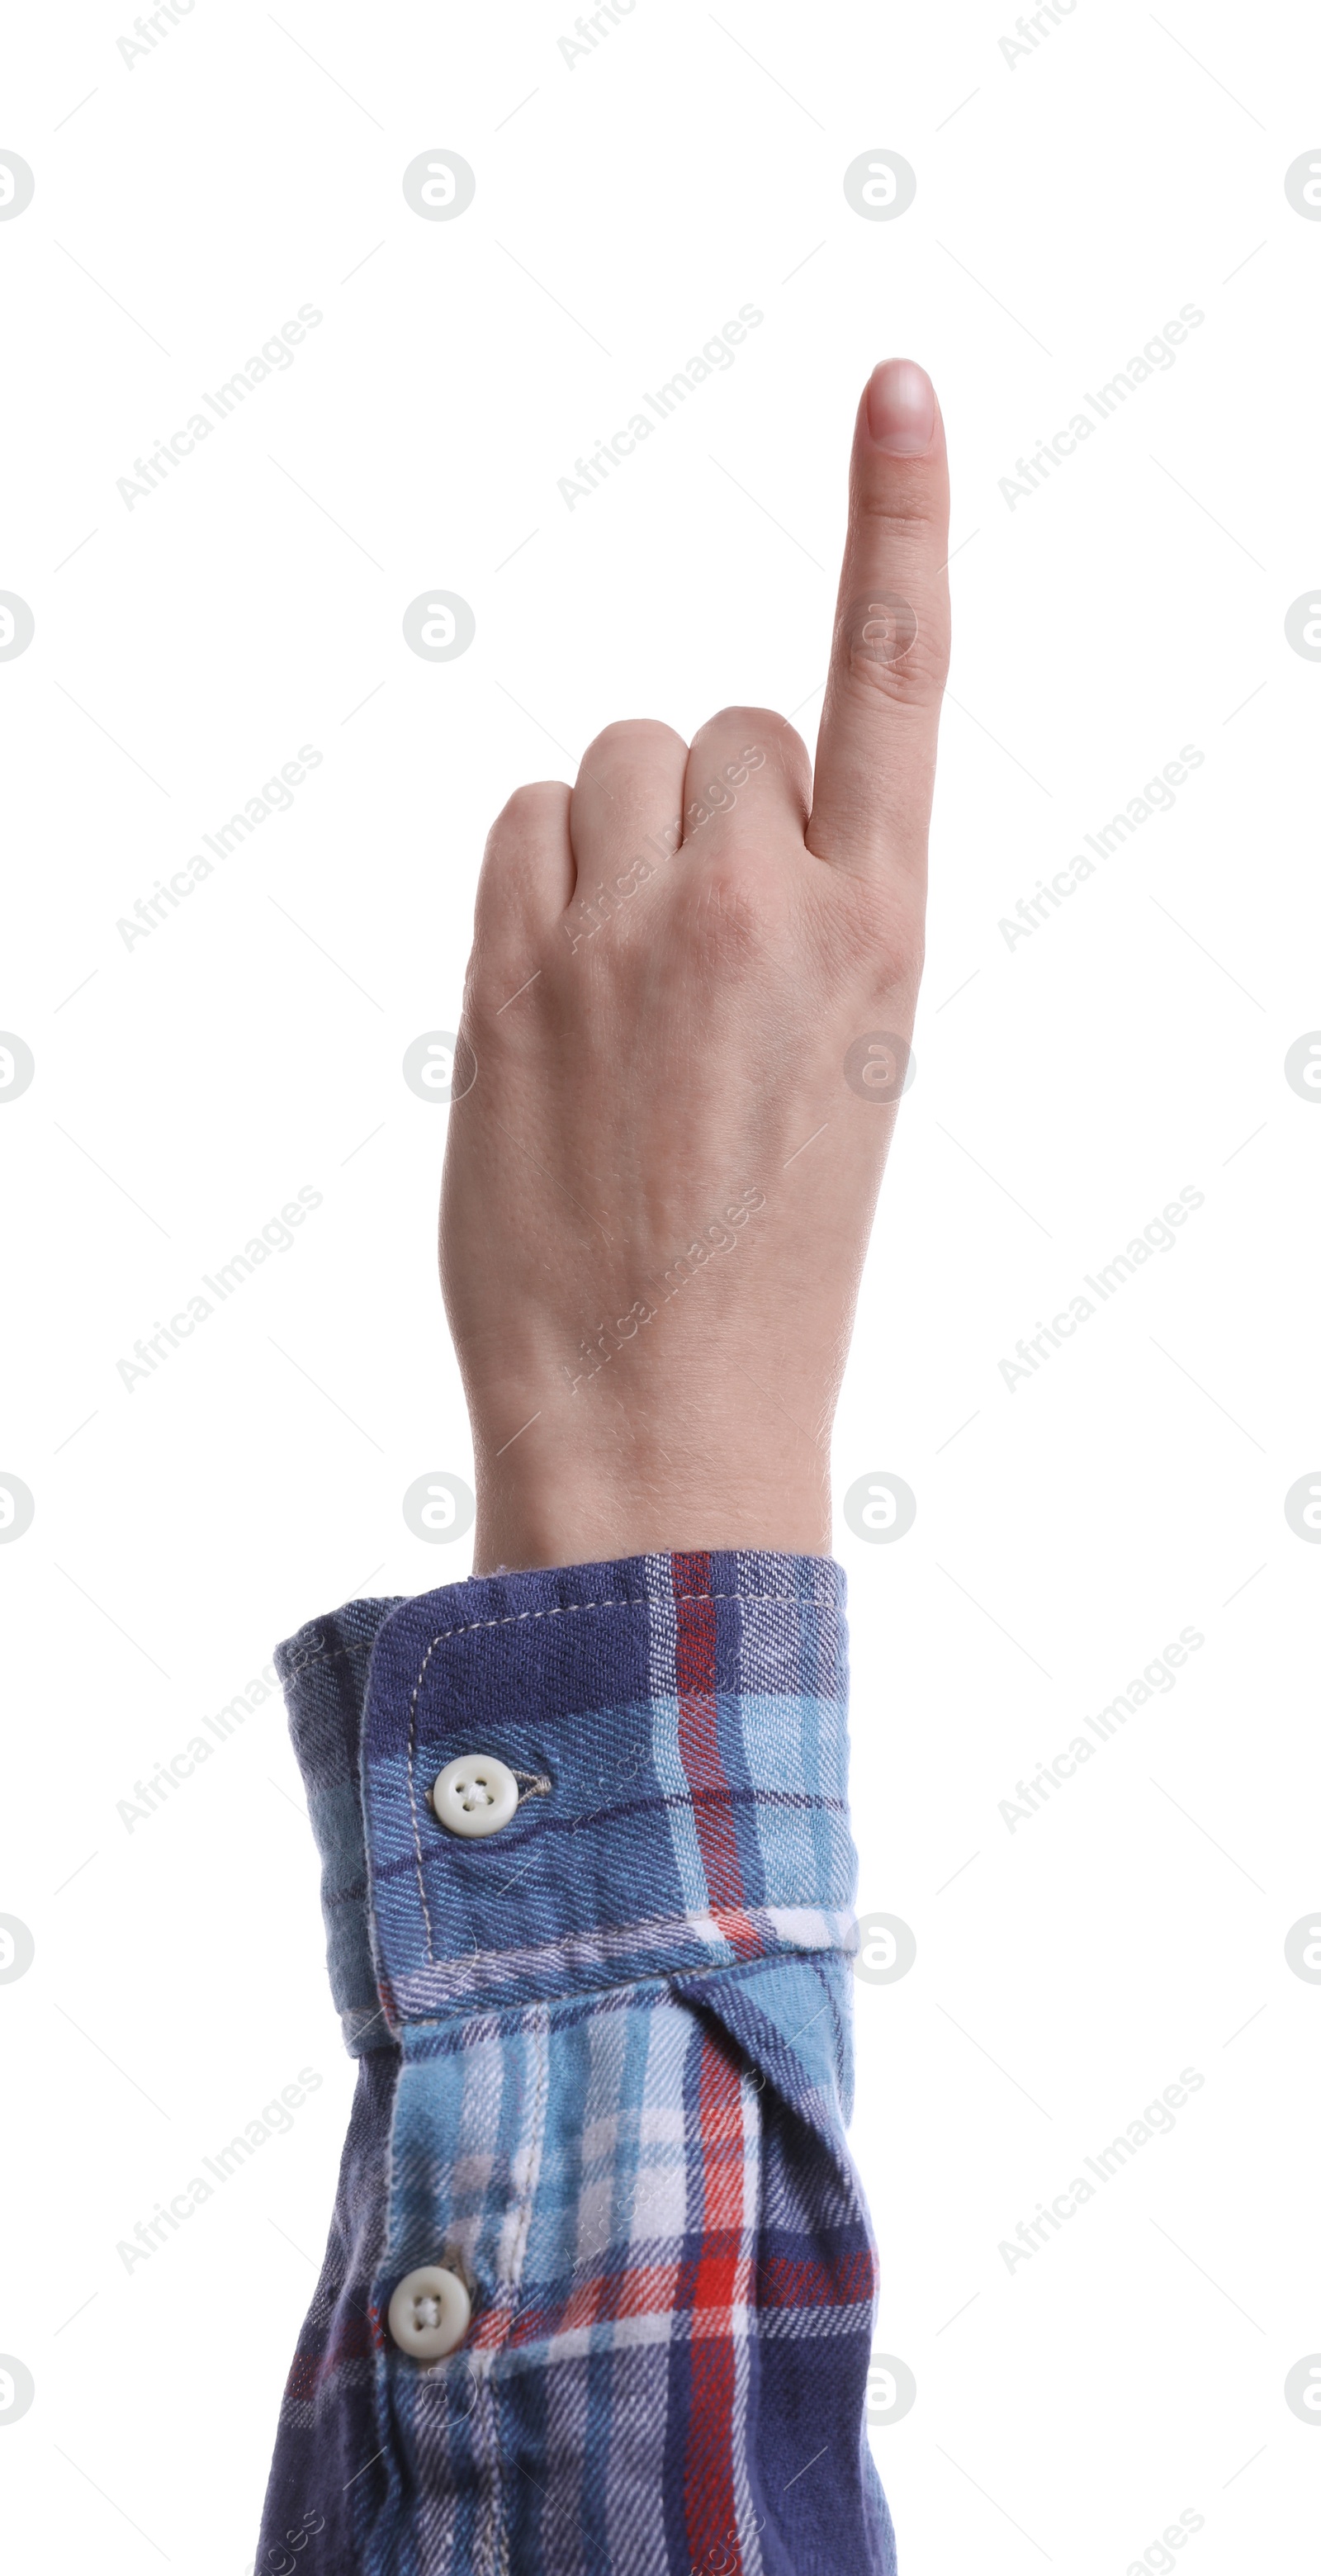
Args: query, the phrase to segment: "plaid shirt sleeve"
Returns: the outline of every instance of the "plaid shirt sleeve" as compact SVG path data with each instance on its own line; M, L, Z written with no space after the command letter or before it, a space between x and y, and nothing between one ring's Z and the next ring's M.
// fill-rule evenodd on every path
M405 1601L360 1601L307 1627L277 1655L320 1851L332 1986L359 2076L325 2262L289 2377L276 2443L255 2576L893 2576L893 2536L864 2429L876 2267L866 2210L849 2152L854 1858L847 1818L843 1574L829 1560L751 1553L667 1555L469 1580ZM462 2344L426 2363L393 2342L389 2302L405 2274L435 2264L460 2275L472 2307ZM428 1794L446 1763L476 1754L506 1764L521 1792L510 1820L481 1840L446 1832Z

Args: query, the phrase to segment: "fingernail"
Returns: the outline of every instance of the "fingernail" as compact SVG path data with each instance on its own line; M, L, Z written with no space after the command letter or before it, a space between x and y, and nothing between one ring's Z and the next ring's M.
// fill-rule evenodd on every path
M924 453L931 443L935 422L935 394L931 381L922 368L908 359L893 359L878 365L870 378L866 396L866 419L873 444L891 455L914 455Z

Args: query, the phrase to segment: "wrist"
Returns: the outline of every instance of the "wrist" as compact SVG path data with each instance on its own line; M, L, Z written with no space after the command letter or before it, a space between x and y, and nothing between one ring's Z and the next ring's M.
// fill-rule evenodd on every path
M749 1458L744 1451L720 1457L717 1437L692 1461L653 1441L641 1455L625 1460L552 1450L519 1468L499 1459L478 1470L473 1573L593 1562L657 1552L764 1550L821 1557L830 1553L831 1521L828 1464L815 1454L810 1471L789 1474L784 1458Z

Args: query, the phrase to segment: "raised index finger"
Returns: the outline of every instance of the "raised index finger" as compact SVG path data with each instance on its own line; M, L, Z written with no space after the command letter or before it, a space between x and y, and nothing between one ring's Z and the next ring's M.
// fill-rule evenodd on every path
M948 554L948 473L943 426L931 381L913 361L893 358L876 368L859 403L851 462L849 518L828 679L818 739L814 800L805 840L814 854L855 872L924 870L939 716L949 651Z

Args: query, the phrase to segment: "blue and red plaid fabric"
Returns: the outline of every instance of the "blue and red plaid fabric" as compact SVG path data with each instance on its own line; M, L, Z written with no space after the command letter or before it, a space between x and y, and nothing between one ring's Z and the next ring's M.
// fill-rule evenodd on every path
M360 1601L304 1630L277 1654L320 1850L332 1985L360 2075L325 2264L287 2384L256 2567L263 2576L624 2576L893 2576L893 2535L864 2430L876 2266L864 2203L848 2151L854 1859L847 1818L843 1575L829 1561L753 1553L677 1555L474 1579L407 1601ZM426 2367L394 2348L384 2318L402 2275L442 2259L464 2275L474 2312L461 2349ZM486 1839L454 1838L435 1821L427 1791L458 1753L498 1756L526 1787L510 1823Z

